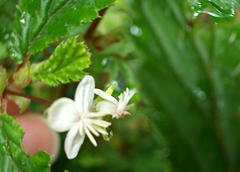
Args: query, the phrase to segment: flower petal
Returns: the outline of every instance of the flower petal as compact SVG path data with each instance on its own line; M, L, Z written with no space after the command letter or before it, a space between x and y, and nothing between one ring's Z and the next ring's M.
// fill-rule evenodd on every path
M93 113L89 113L85 116L88 118L92 118L101 117L108 115L109 115L109 113L103 112L91 112Z
M115 98L108 94L99 89L94 89L94 93L106 100L111 102L115 104L116 105L118 105L118 102Z
M124 110L125 109L126 111L126 107L130 100L136 92L136 90L133 90L129 95L129 89L127 88L125 92L121 93L119 97L119 104L118 109Z
M79 125L77 122L70 130L67 134L64 145L65 152L67 156L68 159L72 159L76 157L84 140L85 136L85 133L82 135L79 134Z
M100 119L84 119L85 122L91 125L92 124L103 127L107 127L111 125L111 123Z
M47 111L48 116L47 117L47 121L48 121L50 125L55 131L60 132L68 131L79 119L79 114L75 105L74 101L68 98L61 98L57 100L49 107L49 108Z
M107 135L107 132L101 127L94 125L92 126L97 132Z
M117 106L115 104L108 101L101 101L97 103L96 106L96 110L99 112L103 112L108 113L112 115L115 115L113 114L117 113Z
M92 135L87 127L85 125L85 128L84 128L87 135L89 139L95 147L97 146L97 142L96 141Z
M76 106L78 109L80 114L82 114L89 111L90 108L92 104L94 96L94 91L95 85L94 78L92 76L86 75L81 81L77 87L75 94L75 100Z
M86 123L87 128L96 136L97 136L98 138L99 134L94 128L93 125L87 124Z

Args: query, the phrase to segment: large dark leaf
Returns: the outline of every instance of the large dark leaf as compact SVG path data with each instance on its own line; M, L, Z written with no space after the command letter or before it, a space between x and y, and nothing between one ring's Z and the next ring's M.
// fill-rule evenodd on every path
M110 4L114 2L114 0L86 0L82 1L76 0L44 0L40 1L32 0L20 0L17 7L17 11L12 39L11 56L15 61L21 62L26 54L34 54L39 51L47 47L48 44L65 35L70 33L69 29L79 26L96 18L99 16L97 11L101 9L105 8Z
M239 168L240 153L239 149L240 141L238 134L240 124L239 113L240 97L238 89L240 88L239 66L240 58L238 57L239 51L239 24L230 23L225 26L212 24L211 19L207 16L201 21L195 21L190 26L184 16L184 3L181 3L176 0L155 2L154 0L144 1L137 0L132 2L133 16L133 25L129 27L132 40L138 51L138 55L142 58L142 62L136 73L143 93L154 108L149 112L149 116L168 140L171 151L169 158L171 160L174 171L237 171ZM160 112L153 114L157 110Z

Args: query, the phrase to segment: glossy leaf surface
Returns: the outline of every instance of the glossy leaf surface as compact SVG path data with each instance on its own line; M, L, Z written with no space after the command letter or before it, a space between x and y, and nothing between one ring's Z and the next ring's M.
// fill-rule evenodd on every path
M4 113L0 115L0 141L1 145L0 150L1 154L0 159L0 171L14 172L21 171L37 171L48 172L50 169L50 163L51 157L45 153L43 151L39 150L32 156L28 155L22 148L21 139L24 133L23 129L20 126L20 125L15 122L13 117L8 116L8 115Z
M32 0L20 0L17 7L17 13L15 19L14 32L13 30L12 40L11 55L12 59L18 62L21 62L26 54L34 54L39 51L47 47L49 43L51 43L57 39L62 37L67 34L69 34L69 29L79 26L96 18L99 16L97 11L106 7L111 4L115 0L86 0L82 1L76 0L55 0L57 1L49 0L38 1Z
M76 41L76 37L72 37L74 38L69 39L65 42L63 42L56 48L54 52L49 58L49 59L33 66L32 65L31 72L32 72L31 77L34 81L40 80L44 83L48 84L49 85L56 86L60 84L61 83L66 83L70 82L69 78L70 79L74 81L79 81L86 73L82 71L83 69L88 67L91 63L90 58L90 54L87 49L85 45L81 42L82 43L77 43Z
M201 15L204 14L210 15L216 22L221 21L229 21L234 20L235 16L236 16L237 10L240 6L240 1L236 0L218 1L220 0L189 0L189 2L191 5L194 12L194 16L196 17Z
M8 40L9 40L10 36L11 33L13 28L14 18L16 11L16 6L17 0L1 0L0 3L0 24L1 22L0 29L0 41L4 42Z

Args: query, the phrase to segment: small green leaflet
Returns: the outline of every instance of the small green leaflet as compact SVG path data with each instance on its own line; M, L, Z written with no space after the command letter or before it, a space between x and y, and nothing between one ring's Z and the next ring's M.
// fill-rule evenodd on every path
M22 148L21 139L23 136L24 132L20 125L15 122L13 117L12 117L4 113L0 115L0 167L0 171L14 172L23 171L34 171L49 172L50 170L50 165L51 157L47 154L41 150L38 150L33 156L29 156L26 152L24 152Z
M30 61L27 61L22 68L19 68L21 69L13 73L13 75L14 85L15 85L20 88L24 88L29 84L30 80L30 75L29 77L30 69Z
M83 24L91 21L99 16L97 11L107 7L109 5L115 1L113 0L86 0L82 1L78 0L43 0L39 1L33 0L20 0L17 6L17 10L12 37L12 42L10 50L12 59L20 63L22 62L23 58L27 54L33 55L37 52L42 50L47 47L49 43L51 43L57 39L62 37L70 33L69 30Z
M65 43L63 42L55 49L54 53L50 56L48 60L44 61L39 64L33 65L31 68L31 72L30 76L32 80L36 81L40 80L44 83L52 86L56 86L60 84L61 83L66 83L70 82L69 79L73 80L74 81L79 81L86 73L82 71L85 68L89 67L90 63L91 63L90 58L90 54L87 50L87 47L82 43L84 42L78 43L76 41L76 37L75 37L68 39Z
M6 69L1 66L0 67L0 84L1 82L0 89L0 97L2 97L2 95L7 84L7 76Z

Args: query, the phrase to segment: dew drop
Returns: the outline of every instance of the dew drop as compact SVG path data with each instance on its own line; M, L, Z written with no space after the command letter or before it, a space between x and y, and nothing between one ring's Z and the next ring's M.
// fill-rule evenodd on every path
M104 140L106 141L110 141L113 136L113 131L109 128L105 128L105 130L107 133L107 135L102 134L104 135L102 135Z
M140 37L142 34L142 30L138 27L136 25L132 25L134 26L131 26L130 31L131 34L135 36Z
M107 64L108 60L108 58L104 58L101 63L103 67L104 66Z
M230 42L228 43L232 43L236 40L237 34L236 32L232 32L232 34L230 36L228 41Z
M9 34L5 34L4 37L5 40L9 38Z
M171 153L171 149L167 147L164 147L161 151L161 152L164 157L168 157Z
M155 120L160 121L163 115L163 113L159 112L157 109L153 108L152 107L149 111L149 116L153 118Z
M203 91L199 91L197 94L197 95L201 100L205 100L206 99L206 95Z
M21 18L20 23L25 24L25 20L23 18L22 20Z
M206 99L206 95L204 91L203 91L199 88L197 88L197 89L193 91L200 100L205 100Z
M198 8L202 8L202 4L200 2L197 3L198 5L197 4Z

